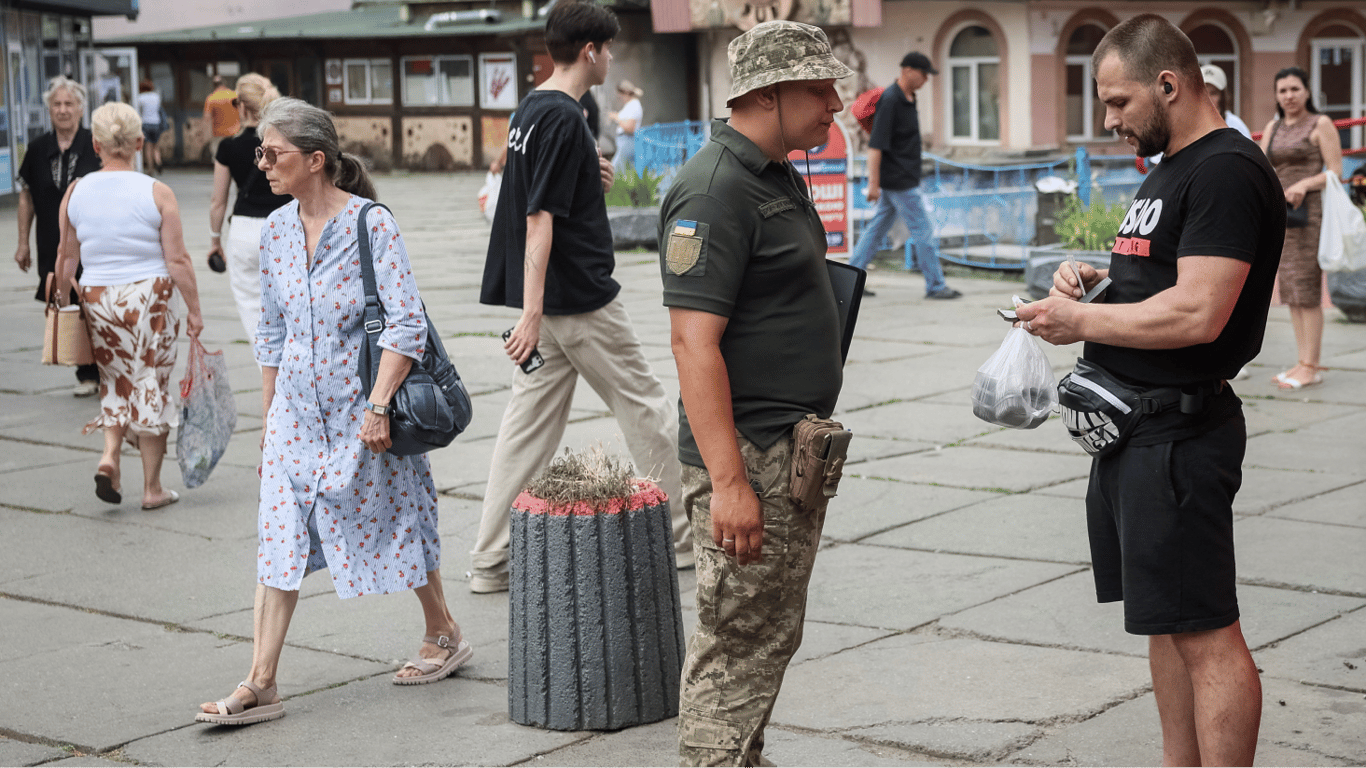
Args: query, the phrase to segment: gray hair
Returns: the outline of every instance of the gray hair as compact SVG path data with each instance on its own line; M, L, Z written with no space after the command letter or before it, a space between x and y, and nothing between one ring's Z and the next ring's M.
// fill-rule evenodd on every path
M42 96L44 104L50 108L52 99L58 90L66 89L77 102L79 109L83 112L86 100L86 88L78 82L64 75L57 75L50 80L47 89Z
M267 129L273 129L297 148L306 153L322 152L324 156L324 169L335 186L349 193L374 200L377 194L364 164L360 158L341 151L337 132L331 113L294 98L283 97L270 102L261 114L257 130L258 136L263 136Z

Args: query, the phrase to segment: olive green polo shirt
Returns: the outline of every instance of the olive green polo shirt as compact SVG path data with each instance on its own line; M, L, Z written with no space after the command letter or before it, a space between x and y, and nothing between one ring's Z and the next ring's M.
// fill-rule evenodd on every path
M659 236L664 305L702 311L729 318L719 345L729 374L734 419L740 433L763 450L772 446L808 413L830 416L843 383L838 308L825 263L826 235L804 183L788 163L772 162L754 143L719 119L713 123L710 141L683 166L662 202ZM680 400L679 458L686 465L704 466Z

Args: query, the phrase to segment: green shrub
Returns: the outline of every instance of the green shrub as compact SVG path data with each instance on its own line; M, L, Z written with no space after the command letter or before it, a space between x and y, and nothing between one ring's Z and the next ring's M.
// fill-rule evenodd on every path
M1109 205L1097 191L1093 191L1091 204L1085 207L1075 193L1066 200L1056 219L1055 231L1065 248L1102 251L1110 250L1129 207L1124 201Z
M627 165L624 169L617 173L612 189L604 197L608 206L625 207L648 207L659 204L659 188L661 177L652 173L647 169L638 173L633 165Z

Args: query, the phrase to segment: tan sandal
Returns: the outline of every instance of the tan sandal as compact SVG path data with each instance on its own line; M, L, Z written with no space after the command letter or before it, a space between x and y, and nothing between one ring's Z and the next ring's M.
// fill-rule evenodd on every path
M438 637L426 636L423 641L451 651L445 659L415 659L405 664L399 671L415 669L423 674L408 676L395 675L391 682L397 685L411 685L432 683L442 680L454 673L456 669L471 658L473 654L472 649L468 641L461 637L453 649L450 645L450 640L446 635Z
M217 714L201 712L196 715L195 721L221 725L245 725L269 721L281 718L286 714L275 687L263 689L248 681L243 681L238 686L249 689L255 696L257 703L248 708L235 694L215 703L219 711ZM261 703L272 699L272 703Z

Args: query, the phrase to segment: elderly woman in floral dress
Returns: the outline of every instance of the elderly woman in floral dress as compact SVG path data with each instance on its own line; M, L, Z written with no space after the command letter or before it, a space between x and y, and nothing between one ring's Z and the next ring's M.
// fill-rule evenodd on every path
M376 193L360 160L341 152L330 114L294 98L272 101L260 117L257 159L274 192L296 198L270 215L261 233L262 313L256 336L256 354L263 373L263 456L259 511L259 549L253 661L248 678L227 699L203 704L195 720L229 726L273 720L285 714L275 683L279 658L304 574L327 568L340 598L414 590L422 606L427 631L418 658L394 675L394 684L430 683L447 677L473 653L447 609L440 578L436 493L426 455L399 457L384 452L391 446L387 405L415 359L423 357L427 331L422 305L403 243L392 215L380 208L372 209L364 226L358 223L359 211ZM380 335L381 361L368 403L362 392L357 363L366 335L363 325L364 301L358 242L368 236L386 325Z

